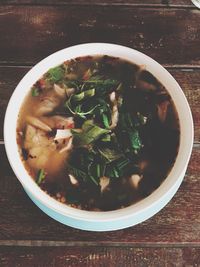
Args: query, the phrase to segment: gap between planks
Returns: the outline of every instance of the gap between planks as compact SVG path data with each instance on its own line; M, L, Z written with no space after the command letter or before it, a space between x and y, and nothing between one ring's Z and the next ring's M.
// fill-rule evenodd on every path
M127 242L106 242L78 241L55 241L33 240L0 240L0 246L4 246L29 247L122 247L126 248L130 247L141 248L151 248L149 247L155 248L159 247L168 248L182 248L187 247L196 248L200 248L200 242L179 242L175 243L171 242L163 243L165 242L147 242L143 243L135 242L137 243Z
M6 3L2 3L2 6L40 6L53 7L72 6L78 6L80 7L85 6L89 6L106 7L110 7L112 8L113 6L120 7L127 7L150 8L154 9L156 8L161 9L159 8L174 9L185 9L183 8L192 9L197 9L197 7L191 3L192 4L161 4L155 4L135 3L123 3L111 2L113 3L99 2L93 3L85 1L83 2L79 2L74 1L73 3L62 2L62 3L25 3L27 2L21 3L9 3L9 1Z
M195 65L189 64L172 64L174 65L166 64L160 64L160 65L169 70L171 69L175 70L174 69L185 71L191 71L200 70L200 65L198 64L193 64ZM19 62L8 62L0 61L0 68L14 68L12 67L21 68L31 68L35 66L39 61L33 64L32 62L25 63ZM68 48L67 46L66 48Z

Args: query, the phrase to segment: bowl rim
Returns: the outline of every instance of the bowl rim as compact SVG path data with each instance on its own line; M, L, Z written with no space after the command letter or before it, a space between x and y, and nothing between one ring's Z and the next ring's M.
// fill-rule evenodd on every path
M4 124L4 139L7 156L11 166L18 179L26 190L30 191L33 196L48 208L68 217L89 221L107 221L120 220L146 211L156 205L170 193L178 183L178 179L185 173L192 151L194 134L194 129L192 116L190 108L186 98L180 86L168 71L156 61L148 56L134 49L119 45L107 43L86 43L69 47L58 51L45 58L38 63L30 70L26 74L21 80L15 89L9 101L5 115ZM139 65L145 65L148 70L164 85L170 94L176 106L180 123L181 132L180 137L180 146L176 160L169 174L159 187L150 195L137 203L121 209L110 211L90 211L80 210L59 202L48 195L34 182L25 169L20 157L16 140L16 125L19 109L25 96L34 82L38 79L50 68L62 63L66 60L81 56L92 55L105 55L116 56L130 61ZM12 122L12 129L15 127L12 131L10 121Z

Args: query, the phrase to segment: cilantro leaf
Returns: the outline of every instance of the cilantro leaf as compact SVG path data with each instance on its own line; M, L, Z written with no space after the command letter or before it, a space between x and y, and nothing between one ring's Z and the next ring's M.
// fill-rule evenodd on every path
M47 76L50 81L53 82L57 82L62 79L64 75L64 71L61 66L57 66L57 67L52 68L47 72Z

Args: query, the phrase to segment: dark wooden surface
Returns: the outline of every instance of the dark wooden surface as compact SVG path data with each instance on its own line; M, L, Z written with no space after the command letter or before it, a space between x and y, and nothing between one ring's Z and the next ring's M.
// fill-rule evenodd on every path
M102 248L86 248L84 249L80 247L70 248L46 247L38 248L22 247L12 248L9 247L1 249L0 253L0 262L1 266L46 266L50 267L67 266L75 267L79 266L83 267L88 266L94 267L98 266L107 267L126 267L135 266L150 267L173 266L179 267L186 266L198 266L200 259L200 248L194 248L152 248Z
M70 0L56 0L58 1L52 0L2 0L0 1L4 4L22 4L53 5L70 5L68 4L75 5L86 5L90 4L95 5L120 5L143 6L147 6L166 7L164 6L171 7L194 7L190 0L142 0L144 1L138 0L125 0L127 1L121 0Z
M196 9L190 0L125 0L94 0L78 0L74 1L66 0L1 0L0 4L0 266L112 266L122 267L133 266L139 267L148 266L200 266L200 121L200 11ZM4 148L3 137L3 122L5 110L10 97L16 85L28 70L41 59L59 49L75 44L93 41L112 42L128 46L139 50L154 58L164 65L180 84L191 106L195 125L195 137L192 155L183 183L175 196L165 208L152 218L141 224L124 230L100 233L92 233L88 231L82 231L59 224L51 219L37 208L26 195L8 163Z
M0 34L1 38L0 47L0 64L12 64L30 65L34 64L46 56L64 47L80 43L101 41L121 44L135 48L149 55L163 64L171 66L199 66L200 62L200 52L199 48L200 32L200 12L195 9L185 8L165 8L120 6L69 5L65 6L20 6L0 6Z

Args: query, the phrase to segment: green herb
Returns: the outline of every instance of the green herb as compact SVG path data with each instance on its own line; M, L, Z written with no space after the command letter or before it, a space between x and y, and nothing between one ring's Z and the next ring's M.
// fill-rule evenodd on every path
M95 178L95 180L99 182L99 178L103 176L104 176L105 172L105 167L106 167L104 163L103 162L99 163L101 162L91 162L88 167L88 174L93 177Z
M105 127L105 128L109 128L109 120L107 115L106 114L102 114L102 120Z
M138 120L140 125L142 125L146 124L147 120L147 117L143 116L142 114L138 112L137 115Z
M119 83L117 80L111 79L101 79L101 76L93 76L88 80L83 82L88 83L99 84L104 86L107 85L105 86L115 85Z
M124 155L119 151L114 149L106 148L98 148L98 150L105 159L109 162L115 161L115 160L120 158Z
M41 169L38 171L36 183L39 185L43 182L46 176L46 174L44 170L42 169Z
M98 187L99 183L96 179L96 178L92 176L88 176Z
M35 97L39 96L40 92L40 89L34 86L33 85L31 92L33 97Z
M109 79L103 79L102 76L93 76L89 78L91 79L81 81L79 80L66 82L67 86L71 86L76 88L77 93L73 95L65 102L65 106L71 113L80 117L84 119L91 118L90 114L91 115L96 116L102 123L102 127L109 128L111 117L111 112L110 108L108 104L102 97L109 93L112 88L113 91L113 87L119 83L117 80ZM92 101L89 99L93 98Z
M70 173L76 177L77 179L81 179L85 182L87 181L87 177L88 175L83 171L76 167L71 165L70 163L68 166L69 173Z
M111 140L111 135L109 134L105 134L100 140L103 142L110 142Z
M97 186L99 185L101 175L102 176L104 176L105 172L106 165L99 155L98 151L96 151L92 148L93 149L87 149L82 147L75 150L74 150L69 160L69 165L68 170L69 168L69 173L71 173L80 181L87 182L91 182ZM87 128L87 124L85 127Z
M88 168L88 169L87 173L79 169L78 168L71 165L69 165L68 169L71 174L75 176L78 180L83 180L81 181L86 182L90 180L91 181L96 185L98 186L99 182L97 177L95 177L92 175L90 169L89 171L90 165L89 163Z
M64 71L61 66L57 66L59 67L52 68L47 72L47 76L50 81L53 82L57 82L62 79L64 75Z
M131 146L134 150L135 153L139 153L137 152L142 148L142 144L139 134L140 133L136 130L132 131L130 131L128 132L129 136L129 141L130 139Z
M73 95L70 100L70 101L79 102L83 100L85 100L94 96L95 94L95 89L91 89L84 91L78 94Z
M106 169L105 175L108 177L113 178L119 178L120 176L120 175L116 167L111 165L108 165Z
M126 175L126 171L127 165L131 164L130 163L130 160L124 157L121 157L121 158L114 161L107 165L106 169L105 174L107 177L115 178L124 177L122 176Z
M104 77L96 75L98 76L93 76L91 77L87 80L80 80L66 81L65 84L70 87L75 87L79 92L86 88L86 90L91 89L93 88L98 89L98 95L100 94L109 92L108 88L109 89L113 89L113 86L115 86L119 84L119 81L112 79L104 79L102 78Z
M108 128L109 128L111 121L111 110L108 104L104 99L100 98L99 97L97 101L98 105L97 108L95 110L94 115L95 113L95 118L96 118L100 121L101 121L103 127Z
M123 109L120 113L119 120L119 127L124 134L123 140L124 139L129 140L129 146L127 146L127 141L125 142L126 144L125 146L122 145L124 149L125 152L130 153L130 152L136 154L140 151L143 145L142 146L142 141L139 133L139 129L146 123L146 119L142 114L138 113L136 115L132 115L128 112L125 112Z
M94 125L94 124L92 120L88 120L84 122L82 126L82 130L86 132L87 131L89 131Z
M118 170L121 174L122 176L123 174L125 169L130 162L130 160L128 158L122 157L116 162L116 166Z
M79 81L75 80L76 81L72 80L73 81L69 80L71 81L65 81L66 86L70 88L74 88L78 90L80 85Z
M82 81L79 80L66 82L67 86L71 86L76 88L76 94L73 95L66 101L65 106L71 113L80 117L85 120L80 129L74 129L71 131L73 136L74 154L69 161L69 173L71 173L78 179L85 183L90 182L98 186L100 181L100 177L105 176L115 179L115 178L124 177L130 172L133 165L132 160L142 147L142 141L140 135L140 128L145 122L146 118L139 113L135 114L131 114L126 110L125 101L122 96L123 92L123 87L121 82L113 79L106 79L102 76L97 75L89 77L91 72L87 71ZM108 130L111 123L112 111L109 104L109 93L113 92L114 89L118 95L117 99L116 99L119 111L119 118L116 130Z
M87 111L82 111L82 105L76 105L73 109L70 102L70 100L68 100L65 104L64 106L73 114L78 116L84 119L86 119L86 115L92 114L94 110L99 106L97 105Z
M82 109L84 108L80 102L84 101L89 98L93 97L95 94L95 89L91 89L82 92L78 94L73 95L66 101L64 106L73 114L78 116L84 119L86 119L86 115L92 114L92 112L99 106L97 105L86 111ZM77 104L78 103L80 104Z
M97 76L93 76L89 79L85 81L82 81L88 89L92 87L96 89L97 95L98 96L104 96L114 90L114 89L119 83L119 81L118 80L110 79L104 79L102 76L96 75Z
M75 146L83 146L88 145L99 139L101 136L110 132L110 130L105 129L101 128L93 123L92 121L85 121L82 127L82 132L80 132L78 133L72 130L73 138L73 142Z

